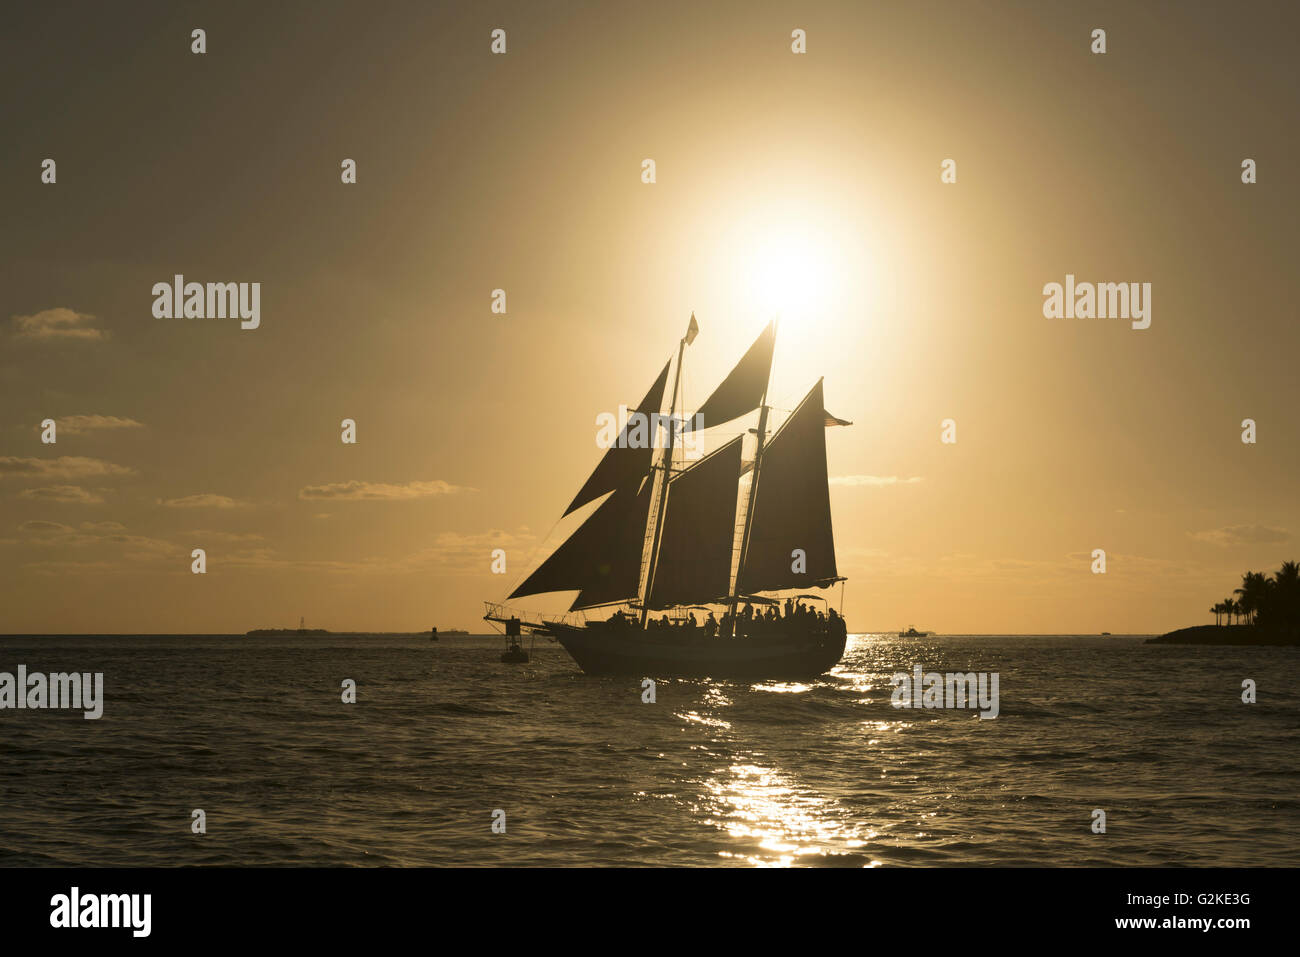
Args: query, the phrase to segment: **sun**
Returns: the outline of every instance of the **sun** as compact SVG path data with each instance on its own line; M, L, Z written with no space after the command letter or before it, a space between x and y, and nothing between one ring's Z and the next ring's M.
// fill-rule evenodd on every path
M733 231L725 253L730 261L731 303L744 313L766 319L779 318L784 328L823 326L845 297L851 277L846 270L844 245L825 220L783 210L763 216L750 216Z
M777 318L783 334L818 340L834 336L842 344L872 325L870 317L879 314L893 283L888 280L895 267L886 229L865 224L847 203L835 204L832 197L795 195L788 197L736 197L735 204L719 204L712 209L712 219L702 219L696 232L707 241L706 254L689 262L691 271L705 280L716 315L724 316L737 334Z
M830 287L833 282L831 253L812 231L783 230L757 238L750 254L747 279L748 287L766 311L778 315L784 320L797 321L815 313L826 304L832 291Z

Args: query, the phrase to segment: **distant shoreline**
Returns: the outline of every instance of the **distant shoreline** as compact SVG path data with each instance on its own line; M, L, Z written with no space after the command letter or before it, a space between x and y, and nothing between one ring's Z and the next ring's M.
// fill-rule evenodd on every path
M309 629L303 632L291 628L287 629L256 629L251 632L105 632L85 633L63 632L0 632L0 639L53 637L68 638L152 638L245 638L249 637L304 638L353 638L357 637L420 638L428 640L431 636L429 631L368 631ZM1023 633L1001 632L935 632L929 637L938 638L1090 638L1151 639L1151 633L1133 632L1102 633L1092 632L1047 632ZM439 638L500 638L502 634L494 632L466 632L458 630L438 631ZM853 637L896 637L896 630L864 630L849 632Z
M296 629L259 629L252 632L240 633L199 632L191 633L161 632L74 633L68 632L50 632L42 633L22 632L0 633L0 639L15 638L250 638L398 638L422 638L427 640L431 635L428 631L406 632L337 631L311 630L300 632ZM441 633L454 638L496 638L500 635L488 633L469 634L465 633Z
M1199 625L1179 629L1160 636L1147 639L1146 644L1184 644L1238 646L1300 646L1300 635L1283 631L1261 629L1253 625Z

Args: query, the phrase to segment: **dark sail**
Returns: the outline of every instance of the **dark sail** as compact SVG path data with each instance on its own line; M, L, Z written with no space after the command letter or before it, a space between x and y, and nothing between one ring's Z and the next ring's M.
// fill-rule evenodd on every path
M565 515L615 489L637 484L641 478L649 473L655 437L654 431L647 426L645 448L626 448L628 430L633 423L630 419L620 434L616 443L608 449L596 468L565 511ZM634 412L643 414L652 423L650 416L660 413L670 364L666 364L660 375Z
M648 606L658 609L676 605L716 601L728 594L735 529L738 482L741 462L741 437L738 437L670 481L664 527Z
M635 487L624 487L614 493L539 567L511 593L510 598L547 592L577 590L581 592L572 607L577 608L635 597L639 587L641 560L650 499L651 483L647 481L639 492Z
M741 594L825 584L838 578L831 521L825 445L826 414L824 410L822 384L820 380L764 448L759 469L748 547L739 572L736 590ZM804 550L807 568L802 574L793 570L795 549Z
M569 608L574 610L612 602L626 601L637 597L640 584L642 557L652 495L653 482L647 480L639 493L634 495L630 488L611 497L623 495L623 500L606 536L585 557L588 582Z
M712 428L752 411L760 405L767 386L775 341L775 324L770 322L741 360L698 410L697 415L702 417L702 428ZM694 426L695 419L690 421L684 431L690 431Z

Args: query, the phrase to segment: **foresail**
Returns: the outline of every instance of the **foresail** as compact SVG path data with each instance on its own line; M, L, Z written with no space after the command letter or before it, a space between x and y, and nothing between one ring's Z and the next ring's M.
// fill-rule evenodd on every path
M633 423L629 419L614 445L610 447L564 513L566 516L582 506L613 490L637 484L641 478L649 473L653 452L653 441L638 443L639 447L628 447L627 434ZM661 412L670 364L668 362L635 411L648 418Z
M671 480L666 505L665 523L648 604L657 609L678 605L717 601L728 593L735 531L738 480L741 466L741 436L732 441Z
M641 488L625 487L617 491L598 507L577 530L510 595L511 599L523 596L548 592L578 590L580 594L572 607L576 608L634 598L639 588L641 554L650 501L651 482L645 481Z
M701 428L712 428L752 411L760 405L768 383L775 339L775 323L771 322L764 330L739 362L699 409L697 413ZM685 431L695 429L695 420L687 424Z
M838 578L833 541L826 460L825 432L827 415L824 409L822 384L820 379L780 430L776 432L763 449L750 525L750 539L738 573L736 591L741 594L826 584Z

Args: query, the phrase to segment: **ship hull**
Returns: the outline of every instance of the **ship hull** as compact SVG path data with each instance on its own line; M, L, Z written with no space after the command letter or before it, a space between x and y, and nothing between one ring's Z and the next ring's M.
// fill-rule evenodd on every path
M612 634L578 628L556 627L549 632L565 649L585 673L596 675L618 675L656 677L693 677L725 679L768 679L791 680L813 678L825 673L839 662L846 647L846 638L838 635L795 638L768 637L764 639L701 639L693 641L672 642L646 633Z

